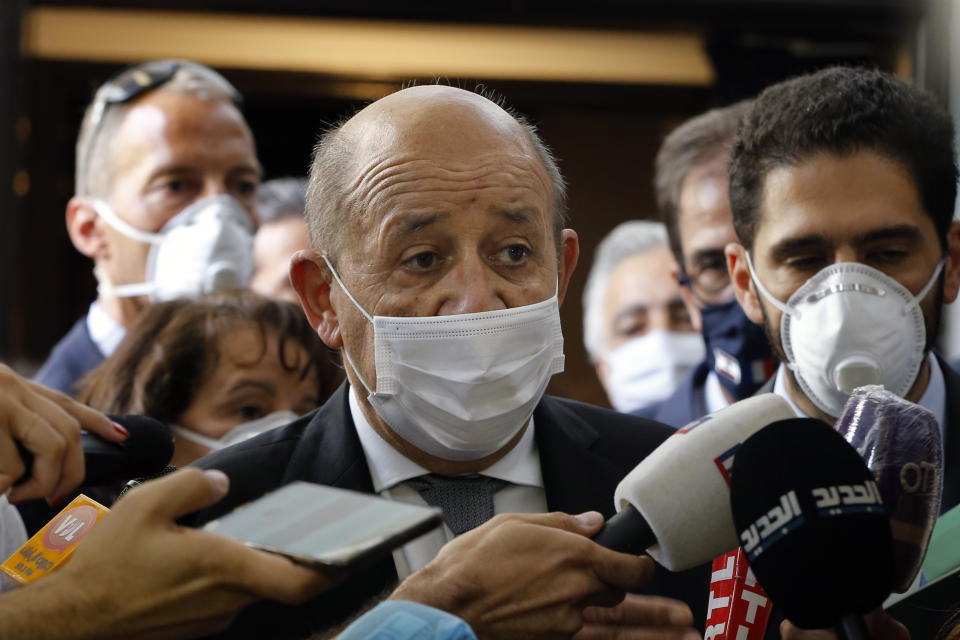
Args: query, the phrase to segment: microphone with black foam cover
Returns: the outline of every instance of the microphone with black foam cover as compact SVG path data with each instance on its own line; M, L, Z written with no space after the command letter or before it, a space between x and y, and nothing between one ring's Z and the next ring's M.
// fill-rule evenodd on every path
M174 442L171 430L166 424L144 416L125 414L109 414L108 418L124 427L129 433L129 437L121 443L109 442L92 433L84 432L81 437L85 468L84 485L95 486L110 484L157 473L168 464L173 455ZM33 454L18 444L19 451L27 471L17 482L26 481L32 467Z
M645 550L659 563L671 571L678 571L698 566L737 546L738 540L729 505L729 471L740 444L748 437L772 422L793 416L794 412L786 401L770 393L742 400L693 422L678 430L653 451L620 482L615 492L617 512L593 538L599 544L617 551L640 554Z
M876 481L889 516L894 543L894 591L900 593L909 589L920 571L940 508L942 488L943 448L939 425L932 411L903 399L880 386L872 385L854 389L835 428L851 444L859 451Z
M867 637L861 615L878 607L890 592L893 575L893 549L889 522L879 488L857 451L838 433L823 422L809 418L794 418L773 423L746 440L736 454L731 481L731 508L742 546L755 576L768 595L794 625L808 629L836 628L841 638Z

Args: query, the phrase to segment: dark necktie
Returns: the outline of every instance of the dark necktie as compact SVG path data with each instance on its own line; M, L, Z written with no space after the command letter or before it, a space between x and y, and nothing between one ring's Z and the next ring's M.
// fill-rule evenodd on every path
M442 510L445 523L455 535L459 535L476 527L493 517L494 513L493 497L495 493L511 483L482 475L458 476L445 476L429 474L407 481L421 496L428 504L438 507Z

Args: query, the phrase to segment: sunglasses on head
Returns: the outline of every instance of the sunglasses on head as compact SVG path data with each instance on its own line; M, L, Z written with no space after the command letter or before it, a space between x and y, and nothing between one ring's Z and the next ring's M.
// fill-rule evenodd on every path
M221 88L228 94L236 105L241 105L242 98L238 91L221 75L209 67L183 60L157 60L144 63L125 69L102 85L96 92L90 118L90 134L87 146L85 166L89 168L89 160L106 113L110 106L128 102L167 83L182 69L188 69Z

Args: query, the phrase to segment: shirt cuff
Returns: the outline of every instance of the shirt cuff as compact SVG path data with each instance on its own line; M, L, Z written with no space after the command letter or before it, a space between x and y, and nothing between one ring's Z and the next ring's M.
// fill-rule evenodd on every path
M478 640L471 628L461 619L451 614L416 602L395 600L383 602L356 620L339 636L340 640L359 640L376 637L391 640Z

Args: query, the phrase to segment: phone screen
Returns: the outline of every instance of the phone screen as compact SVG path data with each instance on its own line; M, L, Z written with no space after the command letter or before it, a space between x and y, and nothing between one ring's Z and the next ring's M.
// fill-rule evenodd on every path
M237 539L252 547L286 555L300 562L338 568L349 567L361 561L384 554L439 525L442 520L440 509L392 501L367 494L305 482L293 482L205 525L205 529Z

